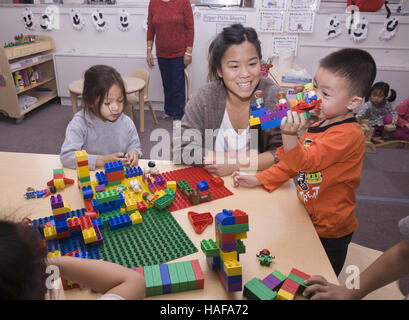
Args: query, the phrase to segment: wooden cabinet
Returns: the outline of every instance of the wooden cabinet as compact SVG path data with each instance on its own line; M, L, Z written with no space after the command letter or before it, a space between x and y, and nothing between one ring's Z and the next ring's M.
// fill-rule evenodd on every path
M55 50L54 43L51 37L41 35L36 35L36 39L34 43L5 48L1 45L0 50L0 110L6 113L10 118L15 118L17 122L21 121L26 113L57 97L57 91L53 57ZM32 104L25 103L24 105L23 101L27 101ZM21 77L15 75L20 75Z

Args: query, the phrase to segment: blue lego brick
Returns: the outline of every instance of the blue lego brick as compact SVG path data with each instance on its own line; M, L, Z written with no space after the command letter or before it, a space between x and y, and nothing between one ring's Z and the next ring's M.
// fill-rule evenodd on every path
M83 198L86 199L93 198L94 196L93 190L91 186L84 186L83 188L82 186L82 190Z
M257 110L257 109L259 105L255 104L250 104L250 107L251 111L256 110ZM262 103L260 105L262 109L264 107L264 103Z
M277 119L274 119L267 122L265 122L261 123L261 126L262 130L263 130L275 127L279 127L281 123L281 118Z
M100 172L96 172L96 175L95 175L99 185L107 185L108 183L107 177L106 176L104 172L102 171Z
M232 225L236 224L235 218L230 210L223 209L223 211L217 214L215 217L216 222L218 222L222 225Z
M217 257L211 257L207 258L207 262L209 266L213 271L216 270L220 269L221 263L221 259L218 255Z
M125 199L123 194L121 193L119 193L119 199L117 200L104 203L99 203L97 199L92 199L91 203L92 203L94 210L98 210L101 213L103 213L120 209L121 205L123 205L125 203Z
M109 218L108 222L111 230L116 230L124 227L131 226L132 226L132 222L128 214L123 214L125 215L116 216L118 217Z
M124 168L122 163L119 159L119 161L117 161L106 163L104 165L105 173L107 173L119 171L124 170Z
M36 198L36 194L35 191L34 191L30 190L32 191L27 191L26 194L26 199Z
M171 293L171 283L170 276L167 264L160 264L159 266L161 275L162 283L163 294L166 294Z
M79 252L74 253L74 257L86 259L89 259L89 255L88 252L84 252L80 251L82 252L77 253Z
M131 168L127 168L125 172L126 178L130 178L140 176L144 173L143 172L140 166Z
M97 227L101 230L105 229L104 228L104 224L101 218L97 218L92 220L93 225L99 226Z
M36 196L37 198L41 198L45 195L45 191L43 190L37 190L36 192Z
M220 268L220 271L224 278L224 282L229 285L235 284L238 283L242 283L242 275L230 276L226 276L228 275L224 272L224 268Z
M204 191L209 189L209 187L208 183L204 180L203 180L197 184L197 188L201 191Z
M84 216L84 215L86 211L86 209L85 208L81 208L83 209L74 210L66 214L67 218L73 218L74 216L78 218Z
M69 230L67 220L65 219L58 219L60 220L55 220L55 225L57 234L60 233L65 232Z
M252 110L252 113L253 117L259 117L265 114L266 114L267 110L266 108L262 107L262 108L254 110Z

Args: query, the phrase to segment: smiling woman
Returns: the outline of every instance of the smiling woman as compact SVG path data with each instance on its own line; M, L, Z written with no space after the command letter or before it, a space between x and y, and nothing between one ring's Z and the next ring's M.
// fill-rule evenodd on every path
M221 176L227 175L242 167L257 169L267 168L274 163L274 155L276 148L281 145L281 135L278 127L265 130L249 128L250 103L256 103L255 91L259 90L263 91L264 106L274 110L280 88L267 78L261 78L260 72L261 48L256 31L252 28L247 28L240 24L236 24L225 28L211 43L209 49L209 83L198 90L186 106L185 113L181 125L181 134L184 139L174 139L174 154L181 155L181 159L173 159L176 163L180 162L192 165L192 159L189 155L193 151L193 163L197 165L203 165L208 172Z

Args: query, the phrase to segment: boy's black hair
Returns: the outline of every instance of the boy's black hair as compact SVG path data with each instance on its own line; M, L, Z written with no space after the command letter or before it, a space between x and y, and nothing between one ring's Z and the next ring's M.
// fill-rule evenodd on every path
M46 257L46 251L44 247L40 245L36 231L30 226L26 227L19 223L0 220L0 300L25 300L29 299L42 300L46 292L45 282L47 277L45 261Z
M217 35L210 45L208 53L209 71L209 79L212 80L216 79L220 81L220 78L217 71L221 69L221 61L226 51L229 47L233 45L237 45L247 41L253 44L257 51L260 61L262 57L261 52L261 45L257 33L253 28L249 27L245 27L241 24L234 24L230 26L223 28L223 31Z
M84 110L88 110L98 117L101 118L100 108L106 97L108 93L111 86L115 84L119 86L123 95L123 104L125 109L128 103L127 98L125 87L122 78L118 72L113 68L109 66L105 65L94 65L85 71L84 78L83 98L84 106Z
M365 98L365 101L368 101L373 91L374 91L378 90L382 92L386 99L387 100L390 102L392 102L396 100L397 95L395 90L390 88L389 84L388 84L384 82L376 82L372 87ZM390 94L388 98L388 96L390 90Z
M349 48L345 48L332 53L320 60L320 67L331 71L341 77L345 78L349 83L350 91L351 95L357 95L361 97L366 97L376 77L376 64L372 56L366 51L359 49Z

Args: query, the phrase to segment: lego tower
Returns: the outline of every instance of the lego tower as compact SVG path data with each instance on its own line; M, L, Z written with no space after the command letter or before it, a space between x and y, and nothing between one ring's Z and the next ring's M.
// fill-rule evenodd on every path
M83 187L91 186L91 182L89 169L87 152L84 150L80 150L82 151L76 151L77 167L78 181L78 185L81 191Z
M247 231L249 231L248 216L245 212L238 210L225 210L215 215L215 224L216 242L210 239L201 241L201 246L202 250L206 255L209 266L217 272L221 281L228 292L242 291L242 267L239 261L239 254L245 253L245 247L241 240L247 237Z

